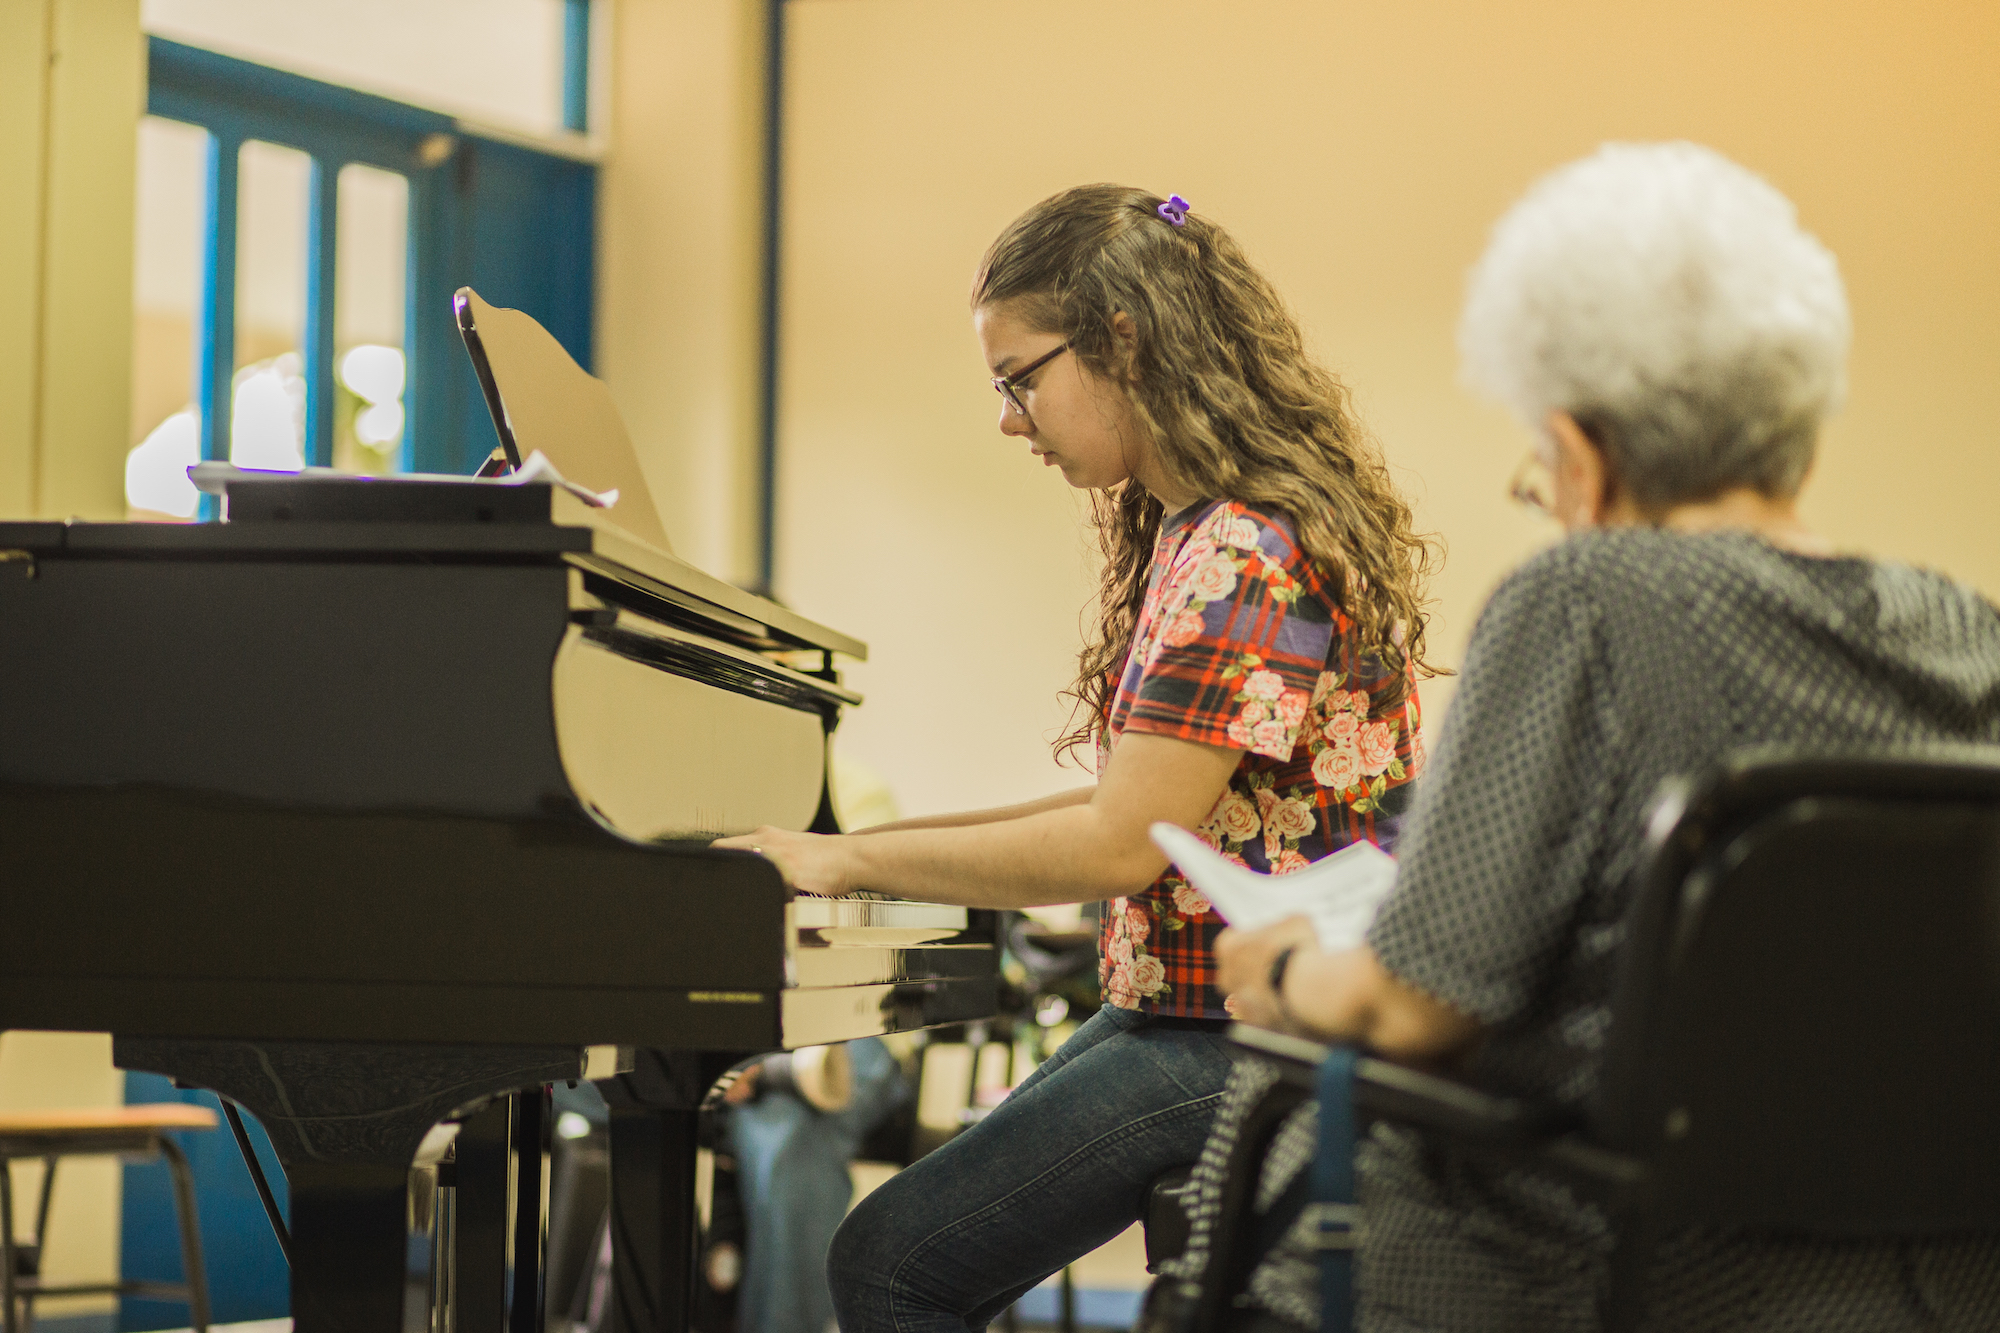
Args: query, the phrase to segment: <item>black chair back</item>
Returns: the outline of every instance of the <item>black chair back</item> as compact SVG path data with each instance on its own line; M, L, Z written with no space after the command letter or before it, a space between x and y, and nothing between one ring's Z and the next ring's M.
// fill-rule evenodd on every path
M1855 1236L2000 1229L2000 776L2000 748L1953 748L1890 757L1758 754L1662 792L1619 971L1595 1139L1649 1163L1648 1231L1703 1224Z

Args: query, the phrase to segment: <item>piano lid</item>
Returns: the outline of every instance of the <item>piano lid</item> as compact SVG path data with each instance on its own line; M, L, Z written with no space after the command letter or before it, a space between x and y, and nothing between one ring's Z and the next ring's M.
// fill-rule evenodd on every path
M690 612L727 638L765 648L823 650L866 661L868 645L762 597L758 597L644 542L603 519L605 513L548 484L462 478L359 477L247 472L224 482L229 522L176 524L71 521L0 524L0 550L13 562L0 569L31 577L36 558L253 559L257 558L561 560L610 585Z

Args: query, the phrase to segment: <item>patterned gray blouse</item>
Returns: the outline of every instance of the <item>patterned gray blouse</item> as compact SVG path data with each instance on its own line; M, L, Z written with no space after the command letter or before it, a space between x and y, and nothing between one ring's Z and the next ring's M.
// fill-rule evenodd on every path
M1967 587L1896 564L1792 555L1740 531L1684 536L1650 528L1578 534L1530 561L1503 583L1478 621L1462 678L1401 840L1399 885L1370 930L1370 943L1390 971L1484 1021L1490 1034L1470 1061L1473 1078L1523 1094L1577 1104L1593 1094L1607 1022L1611 969L1643 844L1642 814L1664 778L1701 769L1743 745L2000 740L2000 613ZM1360 1259L1363 1328L1371 1330L1590 1329L1610 1241L1602 1216L1557 1185L1444 1160L1414 1134L1380 1132L1361 1154L1367 1235ZM1866 1330L2000 1327L2000 1243L1979 1238L1911 1244L1853 1243L1687 1233L1663 1243L1651 1286L1652 1328Z

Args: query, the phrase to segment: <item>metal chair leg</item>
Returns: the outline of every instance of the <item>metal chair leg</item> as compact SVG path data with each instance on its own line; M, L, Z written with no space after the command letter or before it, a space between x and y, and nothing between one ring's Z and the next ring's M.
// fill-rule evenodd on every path
M39 1192L33 1241L37 1258L37 1275L41 1274L46 1261L47 1248L46 1239L55 1177L60 1158L55 1155L47 1155L42 1158L44 1169ZM34 1333L36 1292L28 1290L20 1293L21 1303L20 1333Z
M55 1155L47 1155L42 1158L44 1169L39 1195L35 1228L33 1233L38 1255L46 1252L45 1240L52 1198L53 1186L60 1157Z
M185 1155L177 1144L163 1135L157 1142L172 1175L192 1333L208 1333L210 1310L201 1247L195 1191L190 1168Z
M0 1157L0 1311L5 1311L0 1323L6 1333L16 1333L16 1282L18 1263L15 1241L10 1159Z

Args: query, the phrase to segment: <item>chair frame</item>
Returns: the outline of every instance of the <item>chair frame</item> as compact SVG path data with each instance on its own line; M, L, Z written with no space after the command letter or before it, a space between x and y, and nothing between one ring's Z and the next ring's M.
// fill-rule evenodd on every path
M208 1333L210 1309L201 1250L194 1183L189 1163L180 1146L162 1128L134 1126L85 1129L13 1130L0 1132L0 1317L4 1333L32 1333L35 1301L44 1297L109 1294L171 1300L188 1304L193 1333ZM171 1174L186 1281L176 1283L123 1279L114 1282L49 1284L41 1273L57 1164L63 1157L103 1155L165 1159ZM16 1242L11 1162L35 1159L44 1163L32 1243L24 1247Z
M1637 1327L1655 1237L1671 1225L1779 1226L1843 1236L1928 1234L1973 1228L2000 1232L2000 1190L1929 1207L1901 1198L1859 1202L1843 1217L1827 1217L1810 1198L1751 1184L1713 1211L1683 1191L1682 1180L1714 1167L1687 1163L1688 1118L1660 1071L1678 1038L1684 1072L1691 981L1699 981L1707 928L1724 900L1739 902L1756 887L1733 878L1761 839L1848 812L1957 815L2000 830L2000 747L1938 746L1896 753L1748 751L1707 773L1665 784L1652 807L1646 851L1615 982L1599 1104L1586 1113L1493 1093L1451 1077L1352 1051L1351 1097L1356 1119L1409 1125L1466 1155L1557 1178L1607 1209L1617 1237L1602 1310L1607 1330ZM1315 1095L1333 1047L1239 1024L1230 1031L1241 1058L1269 1061L1293 1096ZM1351 1252L1349 1221L1329 1215L1334 1225L1321 1227L1326 1251ZM1228 1294L1218 1292L1196 1328L1218 1329ZM1232 1272L1243 1260L1218 1248L1212 1276ZM2000 910L2000 886L1990 872L1980 891ZM1323 1328L1346 1328L1338 1317L1323 1319Z

